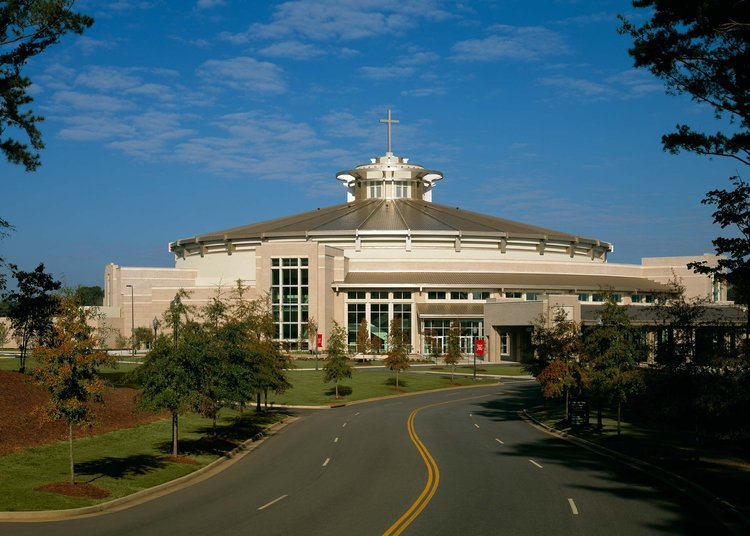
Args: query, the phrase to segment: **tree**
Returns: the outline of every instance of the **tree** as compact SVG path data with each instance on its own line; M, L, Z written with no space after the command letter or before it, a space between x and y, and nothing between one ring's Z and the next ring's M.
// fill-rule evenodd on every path
M99 286L78 286L75 290L75 296L83 306L102 306L103 303L104 293L103 289Z
M347 334L343 327L334 321L327 345L327 359L324 368L324 382L335 382L335 395L337 400L339 397L339 382L346 378L351 378L352 374L352 368L347 361L348 356L347 349Z
M408 347L403 330L401 326L401 318L397 317L392 320L390 324L387 356L384 360L385 367L396 373L396 389L399 389L399 373L410 367L408 352Z
M542 388L542 394L547 398L554 398L563 397L565 401L565 420L569 419L569 405L570 391L575 390L580 391L586 382L579 361L581 346L581 330L579 324L568 318L566 311L560 307L556 307L551 318L543 315L536 319L532 327L532 346L534 350L534 359L525 364L526 369L535 375Z
M456 365L460 360L462 356L460 341L460 325L457 319L451 322L448 333L447 346L447 350L444 359L446 364L451 365L451 381L453 383Z
M435 363L437 363L440 356L441 356L442 350L440 342L435 333L435 329L429 328L424 330L425 344L430 355Z
M745 23L750 20L750 3L730 0L634 0L633 6L648 11L649 20L639 27L621 16L620 32L633 37L633 46L629 51L636 67L646 68L665 83L668 92L674 94L687 94L696 102L710 106L718 118L727 117L733 126L731 134L720 132L709 134L695 131L686 125L677 125L675 132L662 137L664 149L674 154L683 151L731 158L750 166L750 100L747 95L750 78L750 26L743 24L727 29L727 25L737 21Z
M602 307L597 313L598 323L587 331L585 343L587 363L590 381L598 398L597 417L597 428L602 429L601 403L603 398L613 399L617 407L617 434L620 435L621 427L622 404L628 396L636 391L639 383L638 362L642 360L644 348L639 344L638 331L633 326L627 312L627 306L618 305L610 293Z
M0 348L4 348L7 343L10 339L11 330L9 326L3 322L0 322Z
M181 326L190 321L194 310L193 306L185 304L184 300L189 299L191 294L190 292L180 288L171 302L169 307L164 313L163 318L166 327L172 330L173 340L177 342Z
M13 228L10 223L0 217L0 240L4 239ZM4 273L0 272L0 291L4 290L6 282L5 275ZM3 309L4 301L0 301L0 317L5 316ZM5 263L4 259L0 256L0 267L2 267Z
M750 306L750 185L737 176L730 179L735 187L733 190L713 190L708 192L701 204L717 206L716 210L713 214L713 222L722 228L733 227L739 232L739 236L729 237L718 237L712 241L717 253L720 257L715 265L710 265L705 261L690 263L688 267L699 273L710 274L717 280L724 281L731 285L736 294L735 301ZM748 307L745 329L745 356L750 360L750 307Z
M134 337L131 347L140 348L145 347L150 349L153 347L154 339L154 333L152 329L143 326L135 327L133 335Z
M172 338L161 336L157 339L153 349L147 354L143 364L137 369L135 374L138 381L142 386L142 390L138 397L138 404L141 408L151 410L166 410L170 412L172 421L172 456L178 456L179 415L190 411L194 406L198 396L202 370L201 364L207 354L209 340L203 327L198 322L190 321L181 325L177 336Z
M256 411L261 411L261 395L264 395L267 405L268 391L282 393L291 386L286 376L286 370L290 366L288 356L282 353L278 342L274 339L276 328L275 320L267 296L253 300L245 299L246 288L241 281L237 281L237 285L233 292L232 298L233 302L230 312L234 319L241 324L247 339L245 343L245 348L247 364L252 374L252 390L257 397Z
M370 339L368 325L366 318L362 318L358 328L356 339L356 352L364 356L371 351L370 343Z
M33 272L20 271L15 264L10 264L11 272L17 283L17 291L8 293L5 297L10 304L9 316L13 331L19 341L19 372L24 373L26 368L26 359L31 345L37 343L47 343L53 332L52 318L58 308L58 298L51 293L61 288L61 283L45 272L44 264L40 263Z
M75 467L73 453L73 426L89 422L94 416L90 402L103 402L104 382L96 375L97 367L112 363L114 359L105 352L95 349L100 345L91 323L96 313L83 307L75 297L67 296L60 299L60 308L56 315L54 339L46 346L39 346L34 349L33 356L40 362L34 373L37 382L49 392L50 398L41 410L46 417L53 420L64 419L68 425L68 433L70 468L70 483L75 484Z
M750 101L748 90L750 83L750 3L730 0L635 0L634 7L648 10L650 19L639 27L622 17L620 31L633 37L633 47L629 50L636 67L646 68L663 81L669 93L689 95L694 101L712 107L716 119L726 119L731 128L725 132L708 133L695 131L688 125L677 125L675 132L662 136L664 150L674 154L685 151L703 155L726 157L750 167ZM741 237L731 238L720 237L713 241L717 254L729 256L712 267L704 262L690 263L690 267L699 273L710 274L733 285L744 303L748 303L750 272L750 217L748 209L748 186L738 175L730 179L735 186L734 190L711 190L701 203L717 206L712 218L722 227L737 226ZM750 336L750 310L746 324L746 341ZM750 351L746 342L746 357Z
M24 143L9 136L0 139L0 148L10 163L23 165L27 171L34 171L40 164L39 150L43 149L42 137L37 125L43 118L24 108L34 100L27 92L32 83L28 77L22 75L22 69L29 59L43 52L48 46L58 43L62 36L70 32L80 34L94 23L92 18L72 11L73 0L12 0L0 4L0 133L24 131L29 143Z
M310 316L306 326L307 330L308 344L308 348L315 351L317 354L317 338L318 326L317 322L314 317Z

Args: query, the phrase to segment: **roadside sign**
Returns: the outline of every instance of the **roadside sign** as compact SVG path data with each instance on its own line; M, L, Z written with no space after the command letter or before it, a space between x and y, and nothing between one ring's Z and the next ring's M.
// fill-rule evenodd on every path
M317 348L322 348L323 344L323 337L322 333L318 333L316 334L317 342Z
M477 339L475 342L475 354L479 356L483 356L484 355L485 345L485 341L482 339Z

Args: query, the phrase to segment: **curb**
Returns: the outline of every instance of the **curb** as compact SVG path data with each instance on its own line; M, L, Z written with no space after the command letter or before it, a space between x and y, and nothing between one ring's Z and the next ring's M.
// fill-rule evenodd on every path
M686 478L647 462L594 443L550 426L540 421L531 415L525 409L518 413L533 425L541 429L547 433L563 439L591 451L619 462L647 474L652 477L678 491L690 499L709 509L716 519L733 534L742 535L750 534L750 520L733 505L708 489Z
M286 426L296 421L299 417L287 417L281 421L260 432L226 454L195 471L176 479L106 502L90 506L63 510L0 512L0 522L26 522L59 521L83 517L87 517L124 510L174 492L209 478L225 470L261 445L268 438L276 434Z

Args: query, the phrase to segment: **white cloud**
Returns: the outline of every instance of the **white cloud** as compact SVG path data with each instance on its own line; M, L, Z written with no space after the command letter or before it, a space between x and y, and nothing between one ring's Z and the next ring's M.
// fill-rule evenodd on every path
M536 26L526 27L516 27L505 25L496 25L489 29L495 33L485 38L460 41L453 46L453 59L460 61L493 61L504 60L537 61L543 57L564 54L570 52L561 35L545 28Z
M244 56L224 60L209 60L203 63L198 69L198 73L201 77L215 85L222 85L236 90L274 94L286 92L286 84L284 80L284 71L273 63L259 61L250 57Z
M572 25L581 26L603 22L618 23L616 13L598 12L582 15L574 16L556 21L556 24L563 25Z
M440 57L433 51L415 50L399 57L397 63L401 65L410 66L421 65L437 61Z
M634 70L628 70L594 81L588 79L565 76L557 76L541 78L537 81L542 85L557 88L559 95L565 98L587 100L606 100L617 99L626 100L641 97L650 93L663 91L663 86L647 73Z
M188 39L181 36L172 34L167 37L172 40L184 44L194 46L200 48L206 48L210 46L210 42L206 39L202 38Z
M163 84L153 83L145 83L134 87L129 88L124 92L129 95L143 96L165 102L168 101L175 101L175 96L171 87Z
M109 91L126 89L140 84L140 78L133 75L131 69L125 69L103 66L92 66L75 78L75 85L82 86L102 91Z
M361 76L368 79L375 80L383 80L397 78L410 78L414 73L414 69L411 67L403 67L394 65L392 66L364 66L359 69Z
M75 44L81 51L84 55L89 55L100 50L112 49L115 43L112 41L106 41L94 39L86 36L79 36L76 41Z
M442 95L446 93L445 89L441 87L428 87L426 88L417 88L409 90L405 90L401 92L401 96L424 97L438 95Z
M105 140L127 136L132 136L134 133L132 126L116 121L111 117L100 115L83 115L79 116L69 116L61 119L66 126L59 131L58 136L63 139L67 139L79 141L90 141Z
M637 97L656 92L664 92L664 85L651 74L643 71L631 69L611 76L607 78L607 82L621 86L629 97Z
M70 109L103 112L119 112L132 109L136 106L131 102L124 99L103 95L70 91L59 91L54 94L53 100L56 111L67 108Z
M272 57L279 57L295 59L307 59L322 55L324 52L315 46L297 41L283 41L267 46L257 51L261 54Z
M319 41L360 39L377 35L399 33L415 27L421 19L425 19L439 21L454 17L441 6L445 3L441 0L295 0L282 3L275 7L272 17L272 22L266 24L258 23L250 25L246 31L232 34L227 32L221 34L220 38L238 44L247 43L254 39L286 39L292 36L296 36Z
M196 6L199 9L210 9L216 7L221 6L225 4L225 0L198 0Z
M588 100L602 100L617 96L617 91L608 85L584 79L562 76L548 77L539 79L540 85L551 86L557 88L560 94L565 97L572 98L578 98Z

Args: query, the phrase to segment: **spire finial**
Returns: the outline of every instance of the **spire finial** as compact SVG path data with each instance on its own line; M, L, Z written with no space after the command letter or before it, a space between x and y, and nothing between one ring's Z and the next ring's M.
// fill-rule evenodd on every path
M388 109L388 114L387 119L379 119L380 123L387 123L387 151L389 154L392 153L391 146L391 125L395 123L399 123L401 121L391 119L391 109Z

